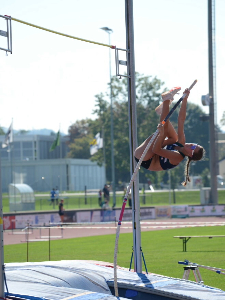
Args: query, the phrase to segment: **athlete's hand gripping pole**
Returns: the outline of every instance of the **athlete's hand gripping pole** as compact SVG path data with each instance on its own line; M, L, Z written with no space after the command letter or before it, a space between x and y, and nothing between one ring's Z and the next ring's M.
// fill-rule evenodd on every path
M121 210L117 227L114 254L114 284L115 296L118 297L118 293L117 274L117 261L118 243L119 239L120 227L122 223L122 220L125 208L130 190L133 183L136 177L137 173L144 158L147 152L157 136L159 132L158 128L147 145L140 159L135 168L134 172L132 176L129 184L127 188L126 193L124 197L123 204ZM185 98L186 94L183 94L182 96L172 108L166 117L161 123L162 125L163 123L163 126L173 113L183 99ZM197 82L197 80L196 79L188 89L190 91L194 86Z
M187 95L185 92L183 95L172 108L166 117L162 122L163 126L167 120L168 120L175 110L180 103L185 97ZM194 86L197 82L197 81L196 79L188 89L190 91Z

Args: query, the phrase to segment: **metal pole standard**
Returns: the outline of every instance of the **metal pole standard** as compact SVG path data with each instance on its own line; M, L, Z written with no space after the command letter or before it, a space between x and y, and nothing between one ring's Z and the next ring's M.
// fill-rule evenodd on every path
M214 62L215 54L214 52L215 48L213 47L214 43L213 34L213 26L216 25L212 23L215 16L215 12L213 8L212 2L215 0L208 0L208 55L209 89L210 104L209 105L209 117L210 123L209 121L210 144L210 168L211 180L210 178L211 186L211 193L210 202L214 205L218 203L217 179L218 169L218 155L216 147L215 121L214 104L215 100L214 81L215 77L214 68L215 67ZM215 2L214 5L215 8Z
M114 151L114 129L113 110L113 104L112 89L112 85L111 66L111 49L109 49L109 66L110 84L110 98L111 106L110 110L111 126L111 164L112 178L111 182L113 193L113 207L117 206L116 205L116 201L115 182L115 170ZM101 29L108 33L109 37L109 45L110 43L110 35L113 31L111 28L107 27L102 27ZM104 139L103 142L104 144Z
M51 239L50 226L50 220L49 222L49 262L51 259L51 247L50 249Z
M104 172L105 177L104 181L105 183L107 182L106 167L106 155L105 151L106 153L105 148L105 139L104 126L102 126L102 131L103 145L103 150L104 164L104 170L105 174Z
M60 190L59 194L62 193L63 188L62 185L62 177L63 179L62 172L62 136L60 136L60 180L59 184L60 182L58 189L59 187L59 192ZM60 130L62 128L58 129ZM59 198L60 198L60 197L58 194ZM58 126L60 127L62 126Z
M116 205L116 201L115 184L115 169L114 152L114 126L113 109L113 104L112 89L112 85L111 68L111 49L109 49L109 65L110 83L110 92L111 110L111 160L112 176L112 180L113 198L113 207L117 206ZM109 37L109 45L110 43L110 31L108 31Z
M26 231L27 245L27 263L29 259L29 223L28 221L26 230L25 233Z
M126 47L129 51L127 57L128 75L127 79L128 87L128 99L129 121L129 129L130 151L130 169L131 177L134 171L136 164L134 160L134 152L137 147L137 128L136 105L136 99L135 76L135 67L134 44L134 36L133 13L133 0L125 0L126 32ZM140 217L140 212L139 189L139 177L137 173L136 179L133 183L132 188L132 210L133 232L133 238L134 260L134 271L140 273L142 272L141 249L141 240Z
M2 197L1 174L1 158L0 160L0 269L1 267L0 276L0 297L3 298L4 298L4 249L3 232L3 218L2 201Z

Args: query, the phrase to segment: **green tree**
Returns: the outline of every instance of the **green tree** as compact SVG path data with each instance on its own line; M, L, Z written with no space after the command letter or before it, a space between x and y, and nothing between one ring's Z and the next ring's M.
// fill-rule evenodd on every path
M30 131L22 129L18 131L17 135L24 135L28 133Z
M5 135L5 133L2 128L1 126L0 128L0 135Z
M70 150L67 156L70 158L76 158L85 159L89 159L90 157L90 140L94 139L92 138L94 137L90 134L87 134L86 136L78 138L75 138L73 143L70 143L69 146Z
M70 150L68 154L69 159L70 158L78 158L89 159L90 157L90 142L93 138L92 132L90 128L91 128L91 124L92 124L90 119L87 119L85 120L78 121L70 126L68 131L69 133L69 146Z
M183 169L181 165L179 164L180 165L175 168L170 170L170 175L171 185L171 189L176 189L178 185L180 185L183 180L183 177L180 175L183 173Z
M202 179L202 182L204 187L210 187L210 180L209 178L210 172L208 168L205 168L202 173L201 175Z
M224 126L225 124L225 112L224 110L222 117L220 121L221 126Z

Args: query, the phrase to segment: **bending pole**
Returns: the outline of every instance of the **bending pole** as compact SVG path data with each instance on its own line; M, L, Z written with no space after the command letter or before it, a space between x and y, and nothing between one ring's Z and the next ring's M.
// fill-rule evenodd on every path
M118 246L120 230L120 227L122 223L122 220L125 208L130 190L133 183L137 175L138 171L145 156L151 145L157 136L159 131L158 132L158 128L147 145L140 159L135 168L134 172L132 176L125 195L124 198L123 203L120 214L116 232L116 238L114 252L114 284L115 296L118 297L118 293L117 274L117 258ZM183 94L183 95L172 108L166 118L160 123L164 125L165 123L170 117L183 99L185 98L186 94ZM192 89L197 82L197 80L195 80L189 88L189 92Z

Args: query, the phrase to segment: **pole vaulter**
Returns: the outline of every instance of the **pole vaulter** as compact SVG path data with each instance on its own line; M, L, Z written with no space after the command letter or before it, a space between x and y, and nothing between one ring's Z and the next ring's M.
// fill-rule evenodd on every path
M118 246L120 230L120 225L121 227L124 212L128 197L129 194L134 181L135 181L138 171L143 160L147 152L159 133L158 128L147 145L138 163L137 164L126 191L126 193L124 197L123 203L120 214L116 232L116 237L114 253L114 284L115 296L119 297L118 293L117 274L117 258ZM166 117L161 123L163 126L166 122L171 116L175 110L184 98L185 98L186 94L184 93L183 95L172 108ZM188 89L190 91L194 86L197 82L197 80L195 80Z

